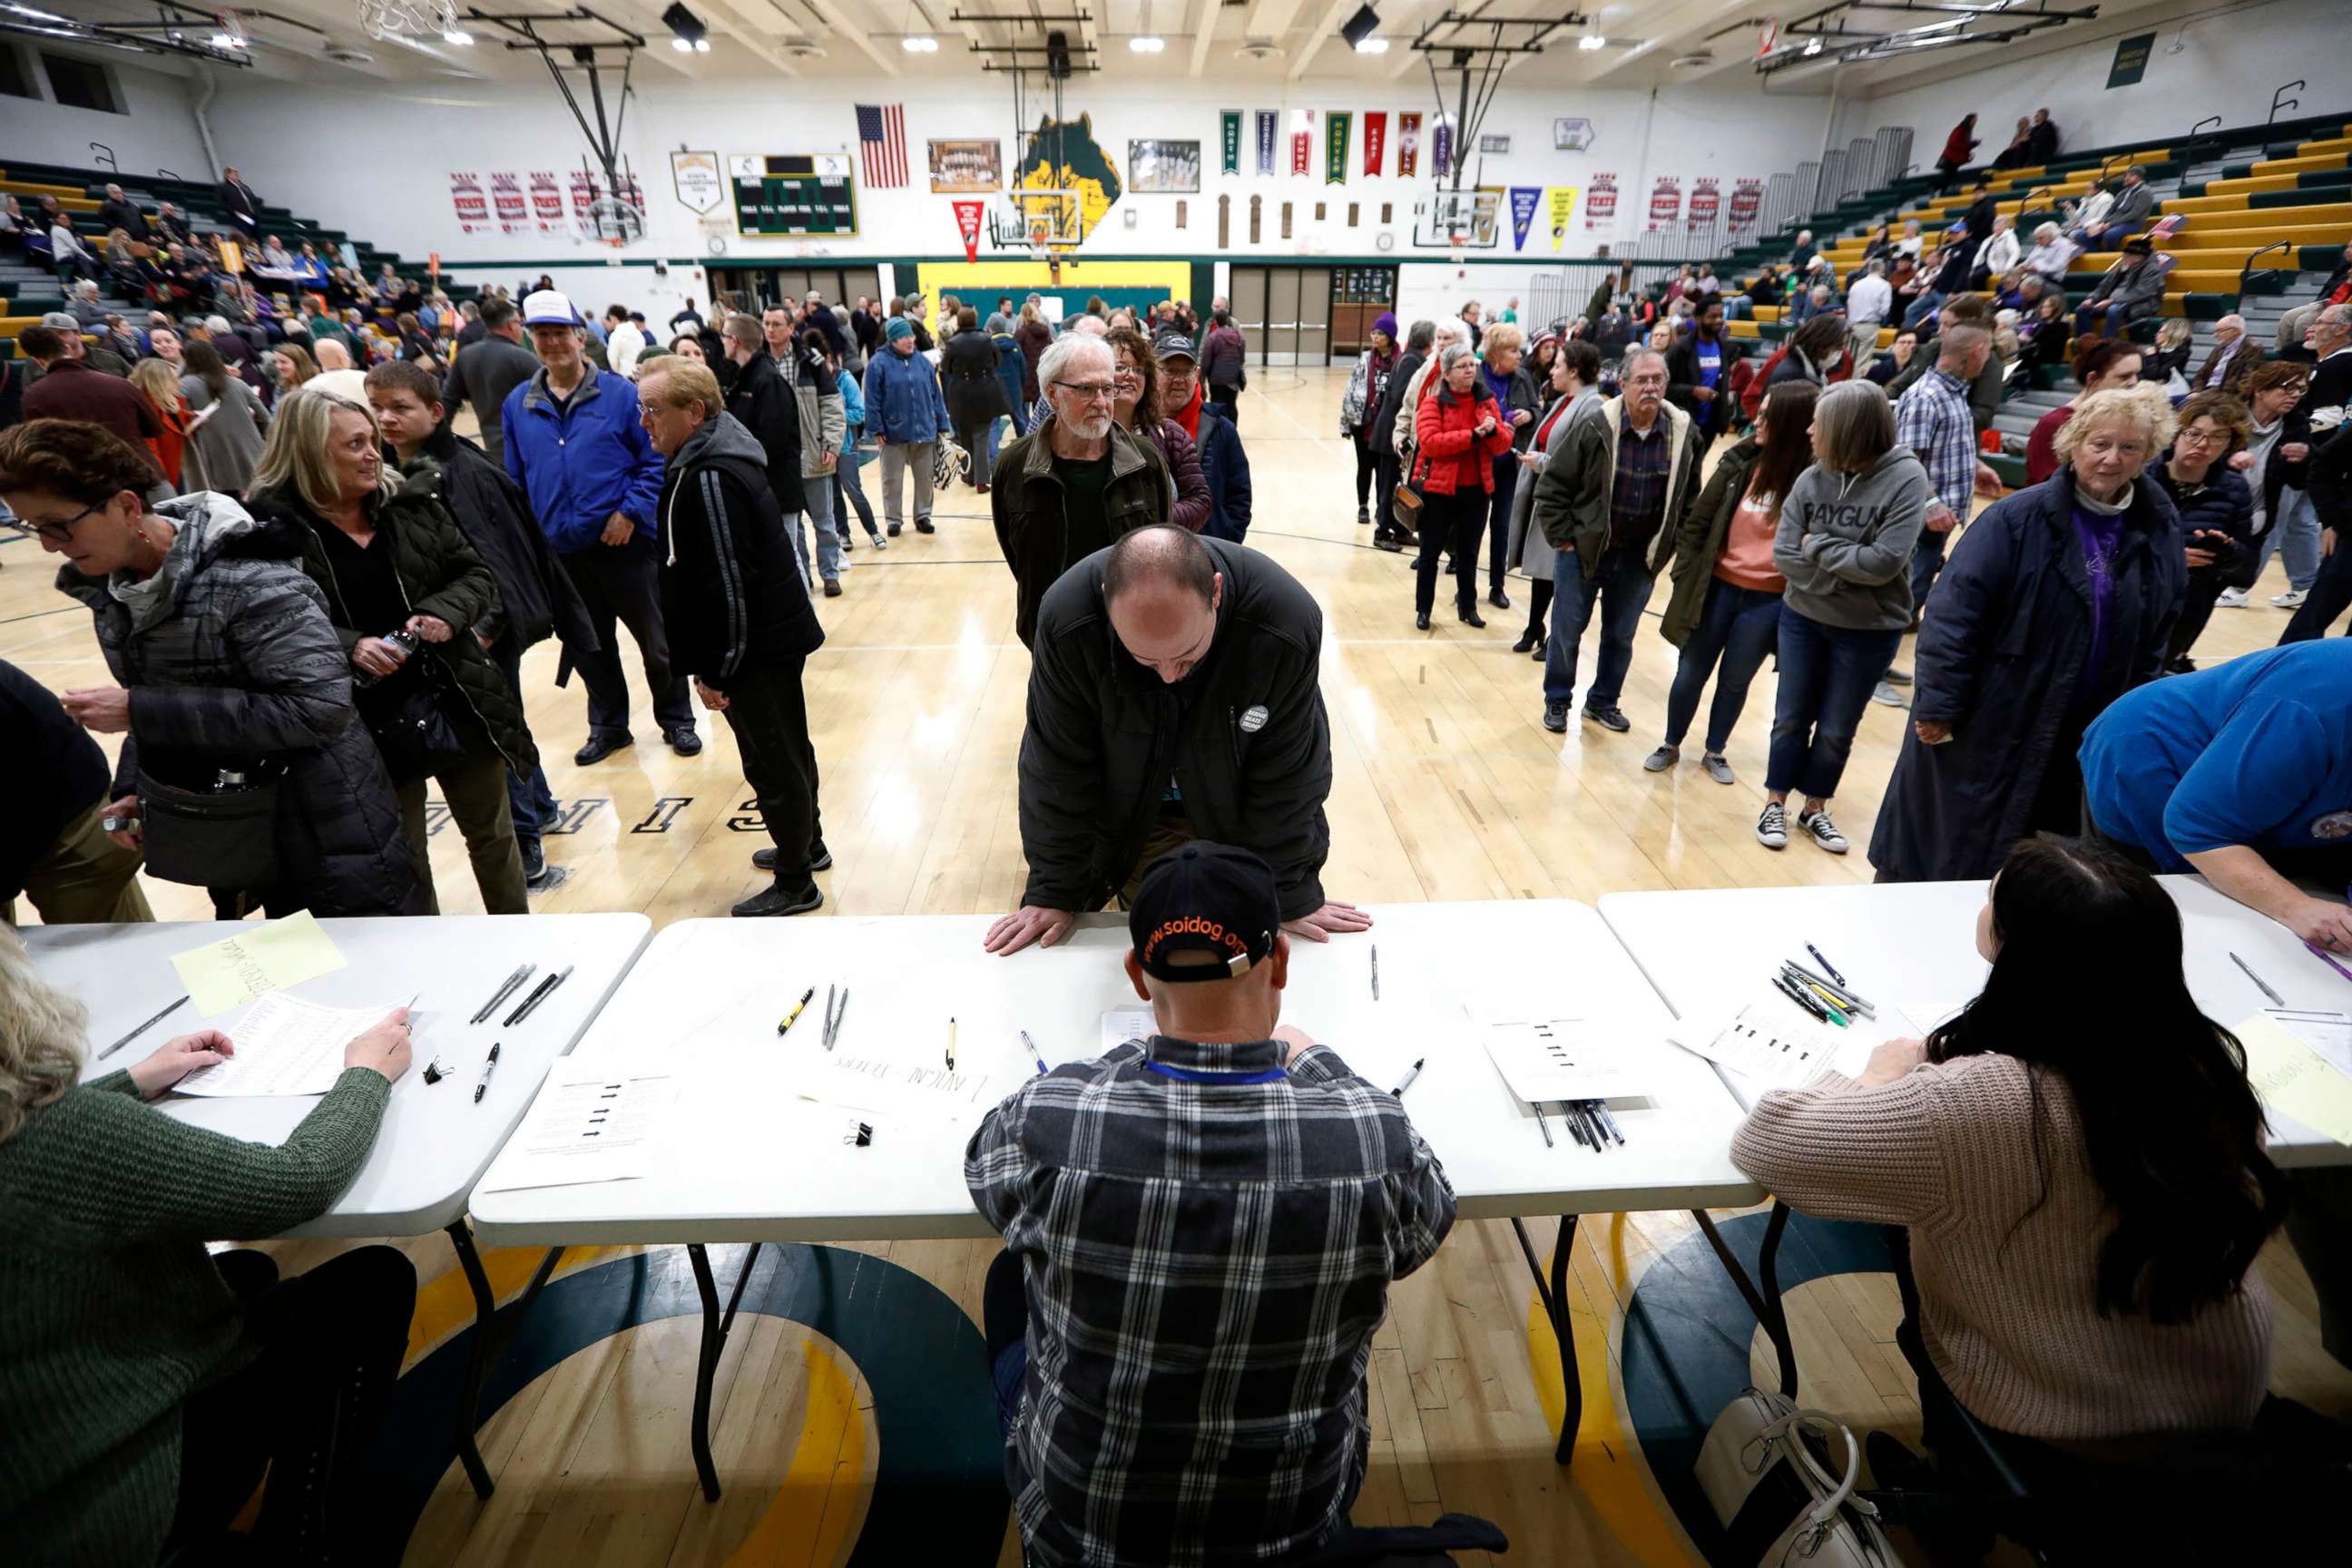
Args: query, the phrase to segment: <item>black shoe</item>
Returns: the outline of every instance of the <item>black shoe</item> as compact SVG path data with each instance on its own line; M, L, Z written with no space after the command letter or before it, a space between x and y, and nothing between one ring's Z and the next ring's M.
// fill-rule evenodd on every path
M1402 552L1404 546L1398 537L1391 533L1376 532L1372 541L1373 548L1391 552Z
M1428 613L1423 612L1416 615L1415 626L1418 630L1426 631L1431 630L1431 620Z
M518 840L518 847L527 884L543 880L547 869L542 843L538 840Z
M1463 624L1472 627L1483 629L1486 624L1479 615L1475 604L1457 606L1457 619Z
M1937 1490L1937 1479L1933 1465L1885 1431L1873 1429L1865 1435L1864 1449L1875 1489L1929 1491Z
M1493 607L1507 610L1512 608L1512 603L1503 587L1496 586L1490 589L1486 602Z
M811 879L800 886L789 888L782 884L773 885L734 905L730 913L738 918L789 916L812 911L824 903L822 892Z
M900 536L901 531L901 524L896 521L892 521L887 524L887 537L895 538Z
M600 735L592 733L587 742L574 753L575 765L585 766L592 765L621 750L630 747L634 744L633 737L625 733L618 735Z
M688 725L673 729L667 735L667 742L676 755L692 758L703 750L703 743L694 727Z
M1358 526L1369 526L1371 521L1369 506L1359 506Z
M923 534L932 534L937 531L930 521L927 519L918 519L914 526L918 532Z
M1548 637L1542 637L1536 639L1534 647L1530 650L1531 660L1538 662L1543 662L1547 660L1549 641Z
M1564 701L1549 701L1545 704L1542 721L1543 726L1547 731L1557 733L1564 732L1567 728L1569 704Z
M1614 732L1624 732L1630 730L1630 722L1616 706L1596 707L1588 702L1583 710L1584 717Z
M843 590L837 578L827 577L823 580L823 596L831 597L842 596Z
M834 863L833 858L821 839L812 847L809 869L814 872L830 869ZM772 846L756 850L751 861L755 868L772 873L776 867L778 851Z
M1537 632L1530 630L1524 633L1513 645L1512 651L1516 653L1527 653L1535 647L1539 639Z

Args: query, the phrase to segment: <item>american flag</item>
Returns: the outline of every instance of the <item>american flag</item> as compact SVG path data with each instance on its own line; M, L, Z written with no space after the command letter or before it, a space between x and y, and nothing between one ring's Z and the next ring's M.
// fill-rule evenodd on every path
M873 106L860 104L855 107L869 188L900 188L908 185L910 178L906 142L903 107L898 105Z

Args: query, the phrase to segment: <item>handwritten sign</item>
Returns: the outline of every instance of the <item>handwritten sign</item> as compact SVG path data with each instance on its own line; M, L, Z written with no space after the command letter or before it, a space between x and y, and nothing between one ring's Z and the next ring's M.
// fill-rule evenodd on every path
M172 962L202 1016L214 1016L268 994L345 967L347 961L308 910L173 956Z

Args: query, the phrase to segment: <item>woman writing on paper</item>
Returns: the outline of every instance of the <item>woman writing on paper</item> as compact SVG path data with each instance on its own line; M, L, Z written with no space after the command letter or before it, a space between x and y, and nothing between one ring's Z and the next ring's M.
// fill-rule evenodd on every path
M211 1029L166 1040L122 1069L76 1085L86 1052L84 1007L42 982L15 933L0 930L0 1308L11 1339L0 1378L0 1528L14 1562L152 1563L166 1553L206 1562L268 1466L268 1485L252 1543L257 1562L339 1561L372 1540L358 1509L381 1479L363 1473L371 1432L404 1357L416 1281L406 1257L389 1246L361 1247L288 1281L257 1251L206 1255L208 1240L278 1234L330 1207L367 1160L394 1082L410 1064L408 1014L399 1008L345 1047L343 1073L280 1146L241 1141L177 1121L147 1106L183 1079L235 1053L229 1038Z
M2042 1495L2064 1495L2069 1464L2099 1444L2247 1428L2263 1402L2272 1348L2269 1302L2253 1261L2285 1211L2285 1179L2262 1149L2263 1116L2236 1037L2200 1014L2186 985L2179 910L2152 878L2114 853L2068 841L2036 837L2009 853L1977 923L1977 949L1992 964L1980 995L1927 1039L1884 1044L1858 1079L1831 1072L1805 1089L1766 1092L1733 1141L1733 1163L1800 1212L1908 1229L1897 1259L1906 1313L1897 1339L1918 1374L1925 1439L1949 1456L1956 1405L2010 1441L2002 1448ZM2130 984L2084 987L2084 974L2130 975ZM2122 1542L2106 1542L2116 1561L2131 1555Z

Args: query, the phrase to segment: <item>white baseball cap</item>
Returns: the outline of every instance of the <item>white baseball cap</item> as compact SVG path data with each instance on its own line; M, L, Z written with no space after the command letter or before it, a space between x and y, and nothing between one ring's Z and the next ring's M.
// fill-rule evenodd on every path
M562 292L553 290L536 290L528 295L523 303L523 317L527 325L555 325L578 326L580 319L569 298Z

